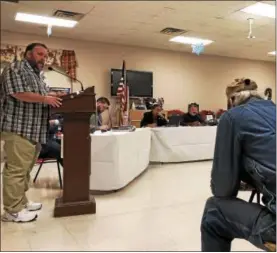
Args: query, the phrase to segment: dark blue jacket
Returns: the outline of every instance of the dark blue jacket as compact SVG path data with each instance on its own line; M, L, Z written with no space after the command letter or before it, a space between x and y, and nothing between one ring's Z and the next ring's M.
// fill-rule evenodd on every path
M263 203L271 212L276 213L276 105L271 101L254 98L250 98L246 103L231 109L224 114L220 119L217 131L216 142L212 172L211 186L214 196L219 197L236 197L240 186L240 182L243 181L251 185L260 191L263 195Z

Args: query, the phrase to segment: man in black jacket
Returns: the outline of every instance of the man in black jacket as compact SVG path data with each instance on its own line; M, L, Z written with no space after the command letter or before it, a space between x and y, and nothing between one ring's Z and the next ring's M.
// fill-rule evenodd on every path
M181 120L180 125L185 126L199 126L204 125L204 121L199 113L199 108L197 104L195 103L190 103L188 107L188 113L184 114L182 121Z
M143 120L142 118L140 126L143 127L157 127L166 126L168 122L167 121L164 117L160 114L162 110L161 106L158 104L153 104L152 109L151 111L144 113Z

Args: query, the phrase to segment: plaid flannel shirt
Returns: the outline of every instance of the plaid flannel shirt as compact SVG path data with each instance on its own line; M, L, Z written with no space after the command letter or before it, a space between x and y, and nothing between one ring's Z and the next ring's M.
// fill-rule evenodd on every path
M16 61L6 68L4 70L2 74L1 97L1 107L0 130L4 132L11 132L19 135L35 143L46 143L49 117L49 106L42 103L36 103L24 102L13 97L12 95L18 93L30 92L39 94L45 96L49 91L39 74L38 76L26 59L21 61Z

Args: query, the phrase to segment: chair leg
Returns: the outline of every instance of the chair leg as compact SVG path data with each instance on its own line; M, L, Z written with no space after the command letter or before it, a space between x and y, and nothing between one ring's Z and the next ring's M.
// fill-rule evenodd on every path
M59 178L60 188L61 190L63 188L61 174L59 161L57 161L58 173Z
M252 203L255 195L257 193L256 190L252 190L251 197L250 195L249 203Z
M257 203L260 204L260 194L261 193L257 192Z
M44 162L42 161L40 164L40 165L35 176L33 180L33 183L35 183L39 173L41 169Z

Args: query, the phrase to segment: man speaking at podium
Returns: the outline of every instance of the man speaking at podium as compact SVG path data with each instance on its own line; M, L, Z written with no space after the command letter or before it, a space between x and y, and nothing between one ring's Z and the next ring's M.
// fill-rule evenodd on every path
M5 213L2 217L2 221L27 222L35 220L38 216L34 211L41 209L42 203L33 203L28 201L25 193L27 192L30 176L30 172L36 161L39 153L41 144L46 143L50 106L58 108L61 104L61 98L55 93L49 92L40 74L45 64L48 54L48 49L44 44L38 43L32 43L26 47L23 60L14 62L4 70L2 75L1 98L1 119L0 123L1 139L5 142L4 146L4 150L6 154L6 160L3 172L3 201Z

